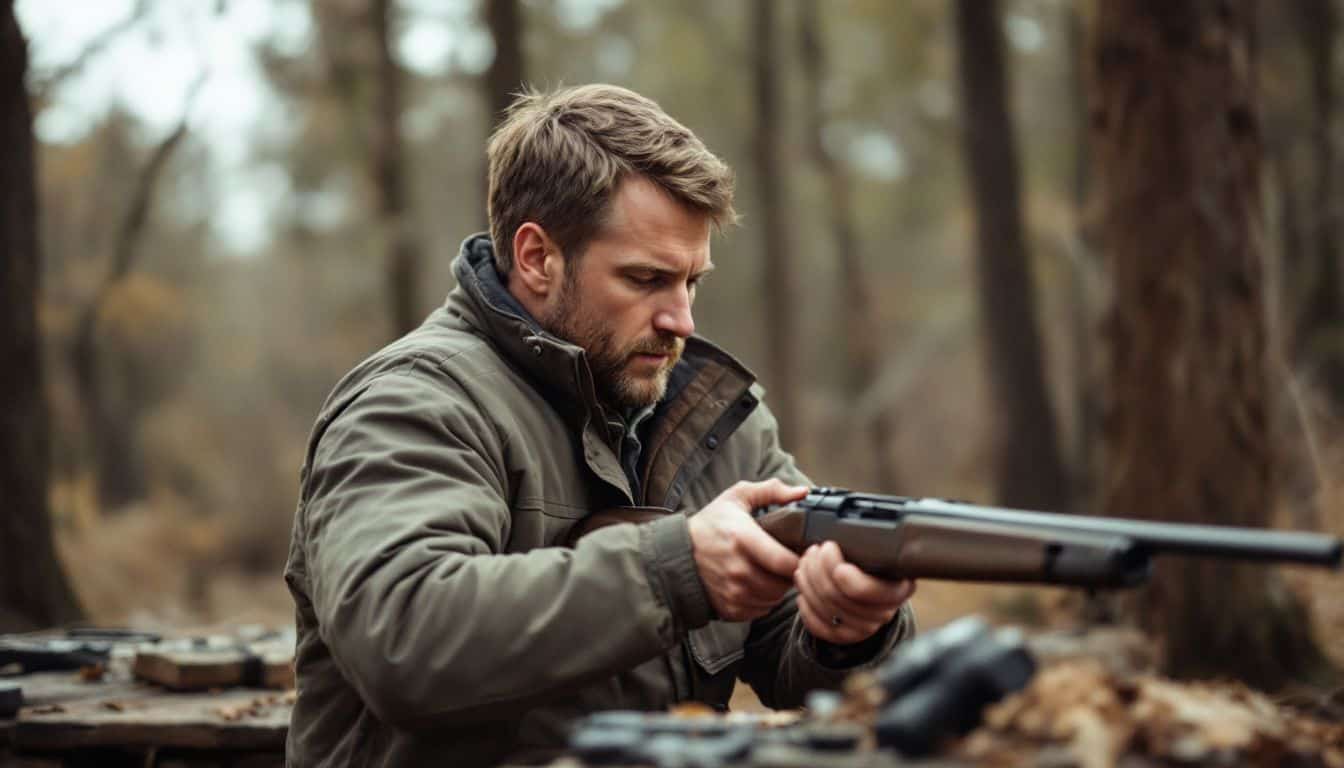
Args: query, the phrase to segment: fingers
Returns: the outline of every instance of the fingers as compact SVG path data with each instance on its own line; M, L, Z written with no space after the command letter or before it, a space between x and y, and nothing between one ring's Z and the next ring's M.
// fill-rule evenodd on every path
M698 571L713 607L720 617L735 621L751 619L764 615L782 600L792 584L792 575L798 564L798 557L765 532L748 513L751 504L766 494L764 498L791 498L793 493L777 480L770 489L771 483L738 484L691 517L688 524L693 553Z
M786 548L753 522L735 531L736 544L747 557L766 571L773 574L788 583L798 566L799 558L795 553Z
M851 563L844 562L833 570L833 579L840 592L848 598L860 603L879 605L894 605L898 606L906 601L914 594L915 582L908 579L893 581L883 580L864 573Z
M749 593L760 597L773 603L777 603L794 584L792 579L778 576L764 569L748 567L735 574L736 579Z
M797 599L798 613L806 628L814 637L834 642L842 642L838 640L832 639L832 635L838 628L831 625L828 619L823 619L817 610L813 608L804 596L800 593Z
M751 558L743 556L726 559L720 564L721 578L716 580L725 601L737 605L762 610L756 615L762 615L780 601L792 586L792 580L774 574L758 566Z
M862 621L885 623L893 616L898 604L870 604L855 600L842 591L833 576L838 566L848 565L824 556L826 547L822 547L803 559L794 579L800 592L806 595L816 608L829 616L841 615Z
M799 591L799 610L810 632L819 638L838 643L854 643L870 637L893 619L897 612L914 591L914 583L908 580L888 581L865 574L852 564L845 561L839 548L833 541L809 548L801 559L794 579Z
M844 600L870 607L898 607L913 595L915 583L911 579L889 580L866 574L855 565L845 560L839 545L831 540L815 546L814 568L829 577L825 588L832 589Z
M826 613L816 607L800 593L797 600L798 613L809 633L819 639L838 644L845 645L857 643L869 638L881 628L882 624L857 624L844 621L838 625L833 623L834 616Z
M736 530L736 543L746 555L768 571L788 580L799 563L797 556L756 525L742 527ZM757 508L791 502L803 498L807 492L806 486L791 486L776 478L761 482L740 482L729 488L723 495L737 503L749 514Z

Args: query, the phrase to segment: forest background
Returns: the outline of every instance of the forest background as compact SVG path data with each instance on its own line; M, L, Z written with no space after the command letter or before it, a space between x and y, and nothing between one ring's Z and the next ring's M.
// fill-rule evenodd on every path
M40 482L41 494L2 499L0 630L74 621L150 626L291 621L292 606L281 579L306 436L322 399L346 369L427 315L453 287L449 264L462 238L484 228L484 143L517 87L612 81L654 98L737 170L740 224L715 239L716 273L697 300L697 327L759 373L800 464L818 484L1071 511L1344 531L1344 310L1344 192L1340 184L1340 4L1331 0L1220 3L886 0L451 0L123 0L70 9L40 0L4 0L1 75L24 89L4 110L10 160L23 159L18 123L30 126L36 190L28 217L20 176L4 176L7 236L28 220L35 248L6 248L8 310L35 312L42 364L5 371L13 388L32 382L32 399L13 399L0 483ZM1235 621L1296 626L1308 639L1260 639L1271 652L1323 638L1324 658L1344 663L1340 578L1287 569L1240 573L1264 599L1246 599ZM926 628L976 609L1004 621L1044 626L1076 621L1081 599L1057 590L923 583L914 602ZM1181 570L1139 597L1204 627L1229 571ZM1204 336L1154 365L1134 365L1132 348L1179 332L1190 313L1204 317ZM1214 51L1212 70L1185 69L1193 59L1119 56L1151 45L1166 51ZM1197 108L1126 112L1124 99L1146 90ZM1207 233L1179 215L1208 204L1217 226ZM1301 669L1253 670L1245 675L1270 686ZM1174 619L1140 611L1151 630L1172 630ZM1232 199L1199 186L1238 178ZM25 282L15 266L28 254L36 268ZM1200 146L1235 148L1216 158Z

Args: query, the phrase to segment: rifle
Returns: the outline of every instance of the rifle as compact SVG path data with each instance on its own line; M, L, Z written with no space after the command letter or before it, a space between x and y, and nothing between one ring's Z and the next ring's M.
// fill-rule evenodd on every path
M1037 583L1094 587L1130 587L1146 581L1154 555L1174 554L1269 562L1285 562L1339 568L1344 545L1339 538L1320 534L1222 526L1150 522L998 508L930 498L916 498L858 493L821 486L793 505L756 510L756 520L773 537L798 554L813 544L835 540L847 559L866 572L884 578L927 578L967 581Z

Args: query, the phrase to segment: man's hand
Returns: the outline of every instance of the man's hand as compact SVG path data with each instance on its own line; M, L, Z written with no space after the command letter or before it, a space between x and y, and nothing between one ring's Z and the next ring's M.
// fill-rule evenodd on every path
M713 608L719 618L731 621L745 621L763 616L779 603L790 587L799 562L798 556L773 539L750 515L755 508L792 502L803 498L807 492L806 487L790 486L777 479L762 482L738 482L688 519L695 562Z
M865 574L857 566L844 560L841 550L835 542L827 541L810 547L801 558L794 579L799 592L798 609L805 626L814 637L841 645L853 644L868 639L894 618L897 612L915 591L914 580L887 581Z

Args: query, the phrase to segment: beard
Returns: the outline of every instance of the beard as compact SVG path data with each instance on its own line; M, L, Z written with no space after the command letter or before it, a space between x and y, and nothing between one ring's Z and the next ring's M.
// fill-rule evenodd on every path
M622 412L641 409L659 401L665 393L672 368L680 358L684 347L684 340L672 334L651 334L624 345L618 344L611 329L604 324L603 319L585 310L580 299L578 282L575 275L567 270L560 298L555 308L539 319L543 327L554 335L584 349L599 401ZM636 357L641 354L662 355L667 357L653 373L636 372L633 367Z

